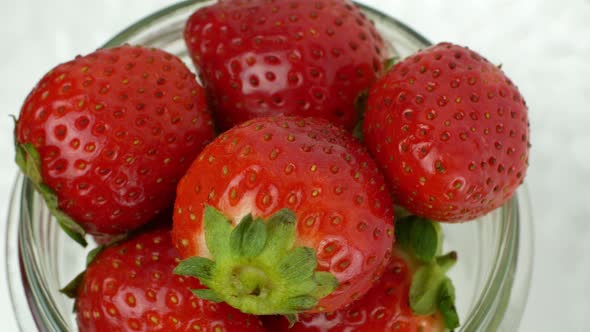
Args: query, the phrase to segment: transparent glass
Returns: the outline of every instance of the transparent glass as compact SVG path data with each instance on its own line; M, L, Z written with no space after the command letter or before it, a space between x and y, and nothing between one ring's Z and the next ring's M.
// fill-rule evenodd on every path
M527 298L532 268L532 222L526 189L520 189L518 193L502 207L477 221L455 225L444 225L445 239L445 249L453 249L459 253L459 261L451 274L457 288L458 306L462 323L461 332L503 331L512 332L517 331ZM29 182L19 175L15 183L9 209L7 228L7 274L14 311L21 331L76 331L75 318L72 312L73 302L60 293L59 289L84 268L86 254L89 249L83 249L64 234L52 218L40 196L35 193ZM182 39L182 31L187 17L198 8L214 2L194 0L177 4L156 13L140 21L113 38L106 46L112 46L124 43L147 45L162 48L181 57L186 63L192 66ZM395 47L395 51L402 57L430 45L427 40L402 23L382 13L363 6L364 12L374 21L378 29Z

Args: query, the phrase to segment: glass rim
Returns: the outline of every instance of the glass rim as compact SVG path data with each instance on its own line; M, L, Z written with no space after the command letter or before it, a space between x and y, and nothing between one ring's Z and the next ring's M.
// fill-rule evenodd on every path
M482 323L495 331L502 323L508 310L511 292L516 283L522 283L527 286L519 301L526 304L532 271L532 235L526 235L528 243L521 243L522 230L532 234L532 222L529 213L528 194L524 184L514 196L502 206L502 223L500 229L500 237L496 250L497 254L478 301L472 306L469 317L461 317L462 321L460 331L478 331ZM25 288L26 299L38 329L45 323L50 322L50 331L65 331L68 325L58 309L56 304L43 283L38 269L34 263L36 254L26 241L30 236L31 228L26 221L14 226L14 208L18 209L17 214L18 221L31 220L27 206L34 197L30 194L34 191L27 179L18 174L12 193L7 229L18 228L13 231L6 231L8 249L11 234L18 231L18 262L21 273L21 286ZM172 5L155 12L136 22L116 35L101 47L105 48L112 47L125 43L129 39L176 12L200 3L208 2L211 0L187 0ZM433 44L406 24L384 13L362 4L356 3L360 8L369 13L384 20L402 30L425 47ZM9 287L13 310L18 314L15 304L17 300L13 288ZM17 281L7 268L7 276L10 286ZM511 319L518 325L522 310ZM518 261L520 274L518 280L515 276ZM521 253L522 245L528 246ZM527 255L529 257L520 257L519 253ZM521 266L528 261L527 266ZM7 264L11 263L7 258Z
M174 4L157 11L137 21L120 32L113 37L102 46L102 48L107 48L117 46L125 43L130 37L135 35L148 28L153 24L162 19L165 18L175 11L184 9L199 3L211 2L211 0L186 0ZM432 42L417 32L408 25L399 20L373 8L364 4L352 1L364 11L384 19L399 27L422 44L427 45L432 45Z

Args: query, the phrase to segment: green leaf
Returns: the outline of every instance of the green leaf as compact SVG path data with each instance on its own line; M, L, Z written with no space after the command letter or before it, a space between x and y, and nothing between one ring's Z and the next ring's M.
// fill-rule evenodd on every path
M26 174L26 155L25 151L19 144L15 144L15 161L17 165L22 172Z
M384 62L384 70L387 71L391 70L392 67L398 62L400 58L396 56L395 56L388 59Z
M317 298L322 298L328 295L338 288L339 283L337 278L329 272L315 272L314 278L318 285L316 289L312 294Z
M42 183L41 168L41 158L36 148L30 143L19 144L15 142L16 155L15 160L21 170L30 180L33 186L41 195L45 201L48 208L66 234L79 244L85 247L88 244L84 238L85 231L79 224L68 215L59 209L57 196L51 188Z
M399 205L394 205L394 211L395 219L396 221L401 219L413 215L408 210L403 207Z
M195 277L199 279L202 283L207 284L209 280L211 280L215 266L215 262L209 259L202 257L196 257L190 257L182 261L178 264L174 270L175 274Z
M213 257L220 258L227 257L230 253L229 246L230 236L233 230L233 228L229 220L218 210L211 206L207 205L204 212L204 221L205 235L207 246Z
M455 252L451 252L443 256L437 257L434 262L422 266L417 270L412 279L412 283L410 289L410 306L414 313L418 315L428 315L432 314L438 309L439 303L439 291L442 284L448 279L445 273L457 262L457 256Z
M363 139L363 134L362 129L368 102L369 96L368 90L362 90L357 96L355 100L355 110L357 115L358 121L354 128L352 133L355 138L359 139L362 143Z
M194 290L191 290L194 295L201 299L217 303L223 302L223 301L213 290L209 289L196 289L198 290L192 289Z
M102 245L91 250L88 254L86 258L86 267L88 267L95 259L106 247Z
M60 290L61 293L65 295L69 298L74 299L76 298L78 294L78 290L83 280L85 273L85 271L80 273L64 287Z
M438 301L439 287L446 277L440 268L435 264L430 264L421 267L417 270L412 279L412 283L410 289L410 306L413 312L418 315L430 315L436 312L438 308Z
M267 229L268 237L266 247L262 256L281 256L287 252L293 245L296 237L296 223L297 221L294 212L288 209L282 209L271 216L267 221ZM269 259L273 257L265 257Z
M424 262L431 262L437 255L440 244L440 225L423 218L419 218L413 222L413 224L410 235L410 243L417 258Z
M395 233L396 241L399 246L414 255L416 258L425 263L432 262L440 250L442 243L442 233L440 225L427 219L411 215L400 219L396 223Z
M292 328L298 321L298 319L297 314L285 314L284 316L289 322L289 328Z
M444 322L447 329L452 330L459 327L460 323L458 314L455 305L455 289L450 279L446 278L442 283L439 290L438 307Z
M294 212L291 210L286 208L278 211L271 216L269 217L267 222L269 225L280 224L287 224L292 225L296 224L296 216Z
M413 251L411 245L411 228L412 230L414 216L409 216L403 218L397 219L395 223L395 244L401 248L413 254Z
M41 159L39 154L37 150L32 143L27 143L21 144L17 143L15 144L16 152L16 163L25 174L30 178L32 182L37 183L42 183L41 170Z
M83 228L70 217L62 211L56 208L48 206L51 212L64 232L71 238L85 248L87 246L87 242L84 237L85 232Z
M306 247L297 247L292 250L284 257L279 266L279 272L286 282L297 283L309 278L312 277L317 265L315 252L312 248Z
M444 255L436 257L436 263L441 269L444 273L448 272L456 263L458 259L457 253L454 251L452 251Z
M264 248L267 240L267 232L266 225L259 219L253 221L252 214L247 214L232 232L230 238L230 248L233 255L239 257L254 257L259 255Z
M305 296L300 296L289 298L287 301L287 307L294 312L304 311L312 309L318 302L319 301L315 298L311 296L307 296L303 295Z

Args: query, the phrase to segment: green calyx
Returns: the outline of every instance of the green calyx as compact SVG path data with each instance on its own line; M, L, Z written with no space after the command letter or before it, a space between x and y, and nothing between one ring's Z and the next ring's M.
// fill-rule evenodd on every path
M445 274L457 263L457 255L455 251L441 256L442 246L442 230L439 223L412 215L408 215L399 219L396 223L395 233L396 237L396 245L412 256L420 264L413 276L409 296L410 306L415 315L431 315L438 311L441 315L447 329L452 330L459 326L459 319L455 304L455 291L451 279Z
M61 293L72 299L77 299L79 289L83 281L86 271L80 273L65 286L60 290ZM86 261L86 269L106 247L107 246L98 246L92 250L87 254ZM76 303L74 303L73 312L75 312Z
M397 56L393 56L385 61L384 64L384 70L387 72L393 68L393 66L401 59Z
M454 289L449 289L453 286L450 280L446 275L447 271L456 263L457 257L456 252L450 252L449 254L437 257L433 262L422 266L416 271L412 279L412 284L410 290L410 305L415 314L422 315L429 315L435 313L440 307L441 300L450 301L454 302ZM445 296L441 296L444 291Z
M364 120L368 102L369 94L369 90L364 90L358 94L356 98L354 103L355 109L358 119L358 121L354 128L352 133L355 138L359 139L362 143L363 139L363 132L362 132Z
M57 196L53 190L42 182L41 169L41 158L36 148L30 143L19 144L15 141L15 146L16 154L15 161L21 170L30 180L33 186L41 195L44 199L48 208L66 234L78 243L84 247L88 244L84 238L85 232L83 228L78 223L65 213L59 209Z
M208 248L213 258L192 257L182 261L175 270L176 274L192 276L197 278L208 288L193 291L197 297L216 302L225 302L243 312L260 315L282 314L291 315L314 308L320 299L326 296L338 287L338 280L330 273L316 271L317 261L314 249L306 247L294 247L296 232L296 219L294 213L287 209L281 210L265 220L248 215L234 228L223 214L211 206L207 206L204 213L205 236Z
M395 235L397 245L406 251L414 255L417 259L423 263L429 263L433 261L436 256L440 254L442 245L442 232L440 224L414 215L410 215L396 220Z

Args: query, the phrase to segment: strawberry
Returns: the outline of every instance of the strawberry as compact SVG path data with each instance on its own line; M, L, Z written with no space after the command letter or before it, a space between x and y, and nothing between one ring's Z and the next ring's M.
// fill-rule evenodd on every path
M301 314L298 321L290 329L288 320L281 316L272 316L263 318L264 325L267 331L280 332L340 332L351 331L362 332L385 331L408 332L431 332L444 331L444 325L439 315L417 316L413 314L408 302L409 293L412 277L412 272L405 259L400 254L394 254L388 264L383 275L365 296L346 307L331 313Z
M426 259L422 256L418 258L415 251L419 251L423 254L426 247L437 248L441 239L439 229L435 223L423 220L402 220L400 226L396 225L396 236L399 240L382 276L365 295L348 306L334 312L309 314L305 313L298 316L298 321L292 325L284 316L263 316L261 319L267 331L280 332L340 332L351 331L362 332L385 331L408 332L440 332L458 327L458 320L454 307L454 293L449 297L440 297L453 292L451 283L444 273L456 262L456 253ZM424 246L424 236L412 244L409 233L413 232L416 225L420 225L421 234L435 233L433 238ZM451 305L445 307L441 300ZM405 219L416 219L413 216Z
M264 330L258 318L242 313L226 304L209 302L198 298L190 292L190 288L198 289L203 287L197 279L174 275L173 270L179 260L178 252L172 244L169 231L165 229L157 229L136 236L105 249L97 255L82 276L78 287L75 308L78 325L81 332L102 331L232 331L240 332Z
M350 0L297 0L229 0L216 3L198 10L191 16L186 25L184 35L187 46L207 91L217 125L222 131L251 118L282 114L321 117L352 130L359 118L354 106L356 98L370 86L382 74L388 51L383 40L370 20Z
M526 103L516 87L502 71L480 55L468 49L448 43L442 43L419 52L400 62L371 89L363 129L365 143L383 170L393 191L396 202L416 214L440 221L457 222L477 218L500 206L509 199L524 179L528 164L529 146L529 127Z
M15 136L18 164L45 198L50 209L67 232L80 242L85 231L94 234L116 234L136 228L153 218L159 211L172 205L177 182L207 142L213 138L214 132L203 91L188 68L176 57L161 50L127 46L99 50L91 54L57 66L44 76L26 99L16 125Z
M307 118L278 117L254 119L227 131L204 149L178 185L174 214L173 239L184 260L177 269L177 273L197 276L210 290L199 292L204 298L222 300L246 313L263 314L333 311L365 294L382 271L390 252L393 239L393 206L381 173L364 148L345 130L321 119Z

